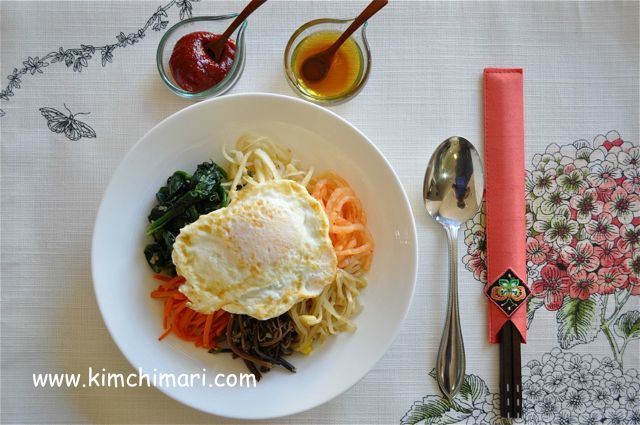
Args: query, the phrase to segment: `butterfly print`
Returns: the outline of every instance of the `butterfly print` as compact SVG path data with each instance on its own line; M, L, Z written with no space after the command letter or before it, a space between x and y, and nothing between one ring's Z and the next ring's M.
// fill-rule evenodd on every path
M78 115L86 115L90 113L78 113L74 114L64 105L65 109L69 112L69 116L53 108L45 107L39 109L41 113L47 120L47 125L52 132L57 133L63 133L69 140L76 141L82 138L96 138L96 133L89 125L75 118Z

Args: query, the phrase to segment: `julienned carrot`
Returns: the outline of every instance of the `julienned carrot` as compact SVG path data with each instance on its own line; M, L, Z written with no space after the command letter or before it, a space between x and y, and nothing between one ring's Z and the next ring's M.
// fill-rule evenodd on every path
M193 342L195 346L210 349L216 347L216 340L225 333L229 314L221 310L208 314L198 313L187 306L188 300L178 289L185 280L182 276L172 277L156 274L152 277L160 282L157 289L151 292L151 298L164 299L163 318L163 326L165 330L159 338L161 340L172 333L184 340Z
M173 277L160 274L154 274L153 277L154 279L165 282L169 282L174 279Z
M343 268L358 269L365 271L369 269L374 249L374 241L366 226L367 218L361 203L355 193L344 179L332 173L328 173L318 178L312 183L310 191L311 195L320 201L324 207L330 222L330 235L338 261L338 267Z

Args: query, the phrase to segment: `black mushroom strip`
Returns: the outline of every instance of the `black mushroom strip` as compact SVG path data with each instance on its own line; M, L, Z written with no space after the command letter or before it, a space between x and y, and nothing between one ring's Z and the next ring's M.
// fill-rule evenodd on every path
M250 371L254 374L259 382L263 373L267 372L275 366L280 366L292 372L296 371L295 367L283 358L293 353L292 345L297 338L297 333L290 317L286 314L267 320L258 320L246 315L236 315L232 314L227 326L227 344L234 357L242 358Z

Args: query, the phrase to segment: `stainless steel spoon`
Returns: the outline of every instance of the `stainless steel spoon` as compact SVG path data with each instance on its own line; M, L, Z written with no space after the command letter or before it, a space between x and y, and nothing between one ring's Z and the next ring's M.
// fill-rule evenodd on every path
M423 199L428 213L445 228L449 246L449 287L448 304L445 325L441 339L436 368L437 382L443 394L451 400L460 389L464 380L466 362L459 315L457 279L457 240L459 227L474 215L480 209L484 188L484 180L481 157L471 143L462 137L449 137L437 147L429 162L423 185Z

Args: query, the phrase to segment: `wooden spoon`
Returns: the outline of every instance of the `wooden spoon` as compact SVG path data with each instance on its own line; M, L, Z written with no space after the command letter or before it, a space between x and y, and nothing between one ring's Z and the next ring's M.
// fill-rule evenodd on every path
M334 56L343 43L360 27L370 18L387 4L389 0L373 0L364 10L351 24L344 32L330 47L323 51L309 57L303 62L301 69L302 75L305 80L313 82L319 81L325 78L331 66Z
M234 20L221 36L216 40L210 42L205 45L205 48L215 61L219 61L221 59L224 48L229 38L240 24L246 20L250 14L251 14L258 8L264 4L267 0L251 0L250 2Z

